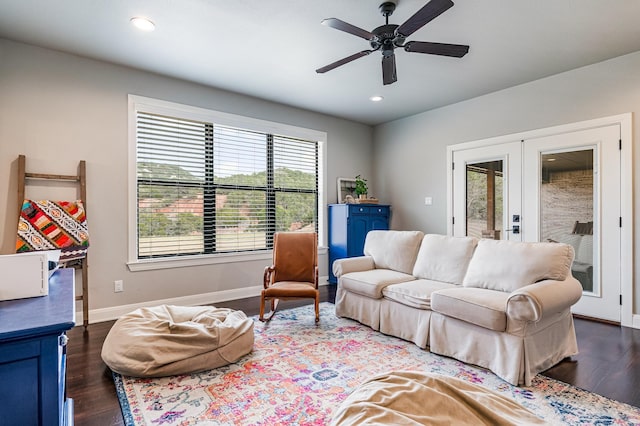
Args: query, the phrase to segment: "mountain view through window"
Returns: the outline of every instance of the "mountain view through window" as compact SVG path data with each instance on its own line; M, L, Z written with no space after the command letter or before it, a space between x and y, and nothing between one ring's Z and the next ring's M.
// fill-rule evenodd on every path
M273 233L280 231L317 232L318 190L318 163L317 142L221 126L214 124L138 112L137 117L137 191L138 213L138 257L142 258L184 255L264 250L272 247Z

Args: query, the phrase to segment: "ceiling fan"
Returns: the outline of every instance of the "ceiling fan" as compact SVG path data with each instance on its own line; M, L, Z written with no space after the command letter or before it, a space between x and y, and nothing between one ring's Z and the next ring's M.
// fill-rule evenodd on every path
M406 38L453 6L455 4L450 0L431 0L401 25L389 24L389 17L394 11L397 3L390 1L382 3L379 8L386 21L385 25L379 26L370 32L336 18L325 19L321 23L330 27L362 38L370 42L371 49L359 52L339 60L316 70L317 73L324 73L376 51L382 51L382 63L383 85L393 84L397 79L394 48L403 48L408 52L431 54L462 58L468 51L470 46L464 45L415 41L406 42Z

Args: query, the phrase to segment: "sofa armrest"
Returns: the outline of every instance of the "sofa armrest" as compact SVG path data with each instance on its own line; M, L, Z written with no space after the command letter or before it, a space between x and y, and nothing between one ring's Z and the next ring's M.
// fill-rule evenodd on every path
M343 275L352 272L358 272L371 270L375 269L375 264L372 256L360 256L359 257L355 257L339 259L335 260L332 267L333 274L338 278Z
M583 290L580 282L570 275L564 281L548 280L541 281L518 289L511 293L507 301L507 316L515 320L536 322L547 315L561 312L568 309L580 299Z

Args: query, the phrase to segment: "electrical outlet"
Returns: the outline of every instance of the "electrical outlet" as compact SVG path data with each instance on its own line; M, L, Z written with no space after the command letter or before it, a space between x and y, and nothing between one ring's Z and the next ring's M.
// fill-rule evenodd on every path
M433 203L433 198L431 197L425 197L424 202L425 205L432 205Z
M124 287L123 280L117 280L115 281L114 282L114 292L122 292L124 291Z

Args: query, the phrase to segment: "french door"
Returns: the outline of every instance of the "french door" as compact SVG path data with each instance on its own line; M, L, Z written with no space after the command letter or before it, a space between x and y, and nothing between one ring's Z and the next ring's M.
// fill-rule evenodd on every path
M453 234L457 236L472 236L480 238L506 239L519 242L523 237L520 228L522 177L522 143L518 141L471 149L454 151L454 179Z
M579 280L583 288L583 297L572 309L573 313L618 322L621 318L620 296L621 292L621 236L620 219L621 215L620 126L616 124L541 137L453 151L453 178L452 191L453 235L512 240L560 242L572 245L576 254L571 274Z
M583 296L572 309L573 313L620 322L621 244L620 211L621 199L620 152L619 148L620 130L618 125L609 126L526 140L524 144L523 207L526 211L537 212L527 227L527 237L529 241L557 241L570 244L574 247L575 255L572 271L583 287Z

